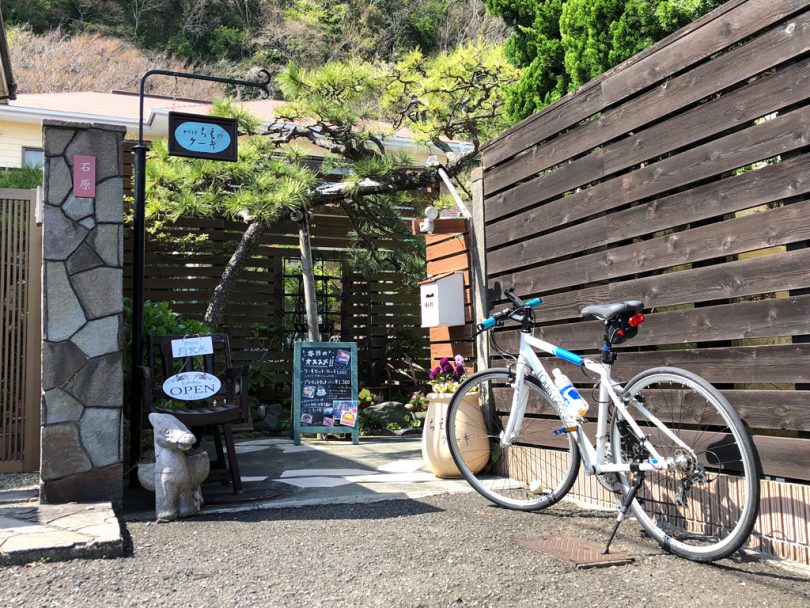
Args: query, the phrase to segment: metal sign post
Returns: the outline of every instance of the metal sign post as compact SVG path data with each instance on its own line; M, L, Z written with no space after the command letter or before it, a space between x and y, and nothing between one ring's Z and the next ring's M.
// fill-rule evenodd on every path
M137 483L137 476L132 474L140 454L142 416L140 386L138 368L142 361L143 351L144 268L145 252L145 176L146 148L143 141L143 124L145 85L148 78L159 75L257 88L269 96L270 73L265 70L260 71L262 81L250 81L157 69L147 71L140 80L138 142L134 149L134 178L135 182L133 211L134 219L133 271L132 288L132 330L130 388L130 448L128 466L130 486L134 487Z

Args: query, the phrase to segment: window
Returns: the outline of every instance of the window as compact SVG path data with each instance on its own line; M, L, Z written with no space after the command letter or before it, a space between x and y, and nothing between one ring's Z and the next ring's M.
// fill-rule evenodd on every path
M22 163L24 167L34 167L41 168L44 163L44 153L42 149L34 148L25 148L24 146L22 154Z
M340 262L315 259L314 264L315 285L319 327L322 341L328 341L332 338L339 338L341 333L341 315L342 269ZM285 348L290 349L295 341L308 338L306 310L304 303L303 284L300 258L284 258L283 263L284 304L283 309L283 343Z

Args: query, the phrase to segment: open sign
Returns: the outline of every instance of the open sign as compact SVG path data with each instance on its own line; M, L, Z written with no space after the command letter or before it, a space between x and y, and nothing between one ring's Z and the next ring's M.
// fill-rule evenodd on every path
M174 399L185 401L190 401L204 399L211 397L217 394L221 387L221 383L219 379L213 375L201 372L184 372L167 378L163 384L162 388L165 394Z

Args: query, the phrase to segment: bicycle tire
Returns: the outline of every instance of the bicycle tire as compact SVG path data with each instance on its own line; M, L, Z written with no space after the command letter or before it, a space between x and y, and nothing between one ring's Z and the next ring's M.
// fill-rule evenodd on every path
M669 552L694 561L709 562L724 558L741 548L749 537L758 514L760 490L760 466L757 451L742 421L722 394L708 382L695 374L678 368L660 367L644 371L629 381L623 391L631 414L663 458L681 457L681 466L664 471L648 471L637 497L631 505L632 512L646 532ZM611 427L611 442L614 461L619 462L639 461L643 450L618 415L614 415ZM693 450L699 461L656 428L638 408L638 395L643 399L642 406L665 423L666 427ZM629 475L619 474L625 493L630 485Z
M500 416L507 416L514 388L509 382L515 378L507 369L493 369L475 374L462 383L448 406L446 435L451 454L460 473L478 493L499 506L513 510L530 511L546 508L560 500L572 487L579 471L580 455L574 438L570 435L559 437L551 432L562 424L538 380L529 376L525 378L528 388L528 405L520 433L509 447L500 447L500 434L503 428ZM486 453L470 453L465 450L482 436L485 437ZM546 447L537 446L539 439Z

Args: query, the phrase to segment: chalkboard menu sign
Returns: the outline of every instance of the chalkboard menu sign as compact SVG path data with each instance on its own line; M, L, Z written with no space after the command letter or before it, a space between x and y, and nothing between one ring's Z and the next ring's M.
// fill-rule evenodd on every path
M294 348L293 431L295 444L299 446L302 433L351 433L355 445L359 440L359 419L357 403L357 345L353 342L296 342Z

